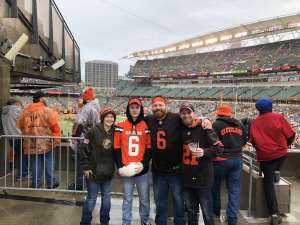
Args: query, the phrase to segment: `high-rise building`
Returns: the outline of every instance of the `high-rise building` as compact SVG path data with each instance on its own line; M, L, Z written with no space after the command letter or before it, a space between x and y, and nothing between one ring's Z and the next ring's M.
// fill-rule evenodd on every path
M85 80L86 84L91 85L97 89L111 89L115 88L118 78L118 64L114 62L110 61L95 60L86 62L85 67Z

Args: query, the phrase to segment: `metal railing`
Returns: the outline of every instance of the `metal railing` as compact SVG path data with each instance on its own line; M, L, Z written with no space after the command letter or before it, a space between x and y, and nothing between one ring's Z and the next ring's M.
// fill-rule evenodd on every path
M78 174L79 161L78 148L76 147L83 138L73 137L34 136L14 135L2 135L0 137L4 147L5 162L4 169L4 176L0 177L0 189L5 190L17 190L44 191L67 192L85 192L84 176L82 174ZM69 187L72 182L74 187L71 191ZM82 183L77 180L82 178Z
M244 151L243 152L242 157L244 166L245 165L248 166L249 170L249 178L248 197L248 203L247 216L250 217L252 216L252 204L253 186L253 177L254 173L256 173L260 176L261 176L261 172L259 164L257 160L256 159L256 153L255 149L251 144L247 144L245 148L248 150Z

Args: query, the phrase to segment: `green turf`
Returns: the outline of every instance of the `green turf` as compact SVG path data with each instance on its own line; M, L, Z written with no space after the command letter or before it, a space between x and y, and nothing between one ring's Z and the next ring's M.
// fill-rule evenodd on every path
M124 120L126 117L124 116L117 116L116 121L116 122L120 122Z
M72 134L72 127L74 122L71 120L66 119L65 116L62 116L60 119L60 125L62 132L64 136L67 136ZM124 120L126 118L123 116L117 116L116 122L119 122Z
M72 130L73 122L74 121L68 120L62 117L61 119L60 117L60 124L62 132L64 136L67 136L72 134Z

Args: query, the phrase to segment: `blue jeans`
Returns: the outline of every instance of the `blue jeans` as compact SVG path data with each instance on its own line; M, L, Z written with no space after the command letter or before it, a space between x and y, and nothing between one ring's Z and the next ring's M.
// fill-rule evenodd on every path
M21 139L13 139L15 140L10 140L9 143L11 147L12 148L13 148L15 156L14 159L14 163L16 164L17 172L18 170L17 175L19 177L26 177L28 174L28 159L26 155L24 153L22 148L21 147Z
M185 203L188 219L188 225L198 225L199 215L199 204L200 204L203 217L205 225L214 225L213 211L212 206L211 189L209 188L198 189L188 188L184 188L184 197Z
M123 182L123 193L124 191L122 210L122 224L125 225L130 225L132 220L132 210L133 194L135 185L136 185L139 198L139 212L142 225L143 223L147 224L149 223L150 207L150 181L149 174L147 173L145 174L140 176L132 177L124 177L122 178Z
M100 217L100 224L103 225L108 225L109 223L110 218L111 200L111 190L112 184L111 180L103 182L97 182L91 179L86 179L88 193L83 207L81 221L80 225L91 225L92 218L92 214L96 204L97 196L97 195L100 189L101 193L101 198Z
M185 215L183 193L180 175L164 175L162 176L153 174L153 179L154 199L156 207L156 214L155 221L156 225L167 225L168 215L168 194L170 190L173 200L173 205L174 225L185 225Z
M42 172L44 175L44 169L45 171L45 177L47 184L47 188L53 188L53 186L57 183L56 179L54 175L55 163L55 155L53 150L45 154L41 154L35 155L34 154L30 155L31 162L32 176L32 187L35 188L39 188L40 186Z
M242 167L243 165L242 159L230 159L222 161L214 161L214 181L212 189L213 207L214 214L217 216L220 216L221 206L221 201L220 196L222 181L225 180L226 182L228 192L227 217L229 225L236 225L237 223L238 214L240 203L240 196Z

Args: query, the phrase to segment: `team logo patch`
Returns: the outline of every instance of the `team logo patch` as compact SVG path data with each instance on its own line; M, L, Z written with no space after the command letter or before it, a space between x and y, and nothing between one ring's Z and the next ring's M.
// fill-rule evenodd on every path
M190 136L191 134L190 130L189 132L188 130L187 135Z
M90 142L90 140L88 139L84 139L83 143L85 144L89 144Z
M161 121L159 121L159 125L162 125L163 122Z
M102 144L104 148L104 149L108 149L111 148L112 144L111 140L109 139L104 139Z

